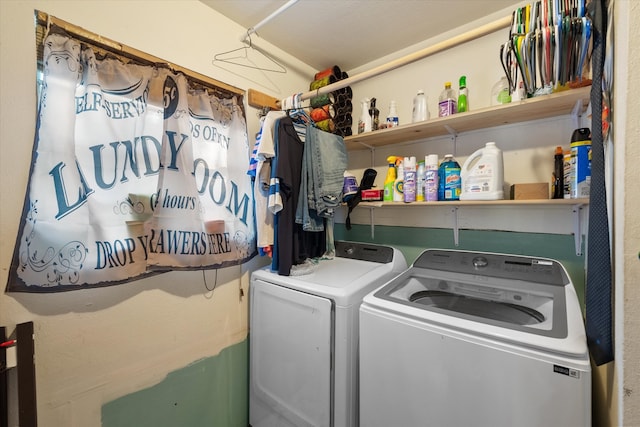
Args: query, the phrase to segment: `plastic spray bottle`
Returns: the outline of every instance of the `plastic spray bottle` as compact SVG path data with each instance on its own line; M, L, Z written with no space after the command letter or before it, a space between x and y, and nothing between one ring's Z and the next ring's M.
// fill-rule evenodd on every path
M396 161L396 166L397 176L394 185L393 202L404 202L404 172L403 157L398 157Z
M414 123L430 119L427 105L427 99L425 94L423 90L418 90L416 95L413 100L412 121Z
M404 163L403 161L404 169L403 198L405 203L409 203L417 201L416 200L417 180L416 161L415 155L410 157L404 157Z
M376 98L372 98L370 102L369 114L371 118L372 123L371 126L371 130L377 130L379 126L379 111L377 107L376 109Z
M466 76L461 76L459 80L459 92L457 104L457 113L469 111L468 98L468 90L466 84Z
M397 177L395 165L397 158L396 156L390 156L387 158L388 166L388 171L384 182L384 186L383 201L387 201L390 202L394 200L394 185Z
M372 129L372 119L369 113L370 103L370 99L366 98L361 101L361 107L362 109L360 118L358 124L358 133L370 132Z
M387 126L388 128L393 127L399 126L399 122L396 105L396 101L392 100L390 103L389 109L389 113L386 119Z

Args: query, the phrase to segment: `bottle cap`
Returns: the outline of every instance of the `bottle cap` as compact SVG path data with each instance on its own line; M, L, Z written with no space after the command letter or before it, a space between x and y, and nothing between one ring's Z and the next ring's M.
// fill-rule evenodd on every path
M445 82L445 88L447 88L447 89L451 87L451 82Z
M459 80L459 84L460 88L462 88L466 87L466 76L462 75Z
M438 155L436 154L431 154L426 156L425 157L425 163L428 165L433 165L437 166L438 162Z
M420 88L417 92L417 95L424 94L424 91L421 89Z
M557 146L555 150L555 155L563 155L563 150L561 146Z

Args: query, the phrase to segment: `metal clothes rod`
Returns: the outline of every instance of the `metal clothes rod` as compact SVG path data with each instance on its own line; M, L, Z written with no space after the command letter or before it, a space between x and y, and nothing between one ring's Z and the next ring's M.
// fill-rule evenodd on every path
M511 16L506 17L438 43L418 51L369 70L325 86L301 94L300 100L306 100L320 95L329 93L367 79L401 67L434 54L451 48L491 33L501 29L509 27L511 23ZM286 105L283 100L280 105Z
M240 42L245 42L250 35L256 33L257 30L272 19L299 1L300 0L289 0L288 2L279 8L254 26L250 27L240 38Z

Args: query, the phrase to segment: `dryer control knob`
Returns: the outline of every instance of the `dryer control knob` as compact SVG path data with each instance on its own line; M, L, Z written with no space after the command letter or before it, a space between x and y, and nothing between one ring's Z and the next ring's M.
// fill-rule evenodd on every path
M477 269L486 267L488 264L488 259L482 256L478 256L478 257L473 258L472 262L474 267Z

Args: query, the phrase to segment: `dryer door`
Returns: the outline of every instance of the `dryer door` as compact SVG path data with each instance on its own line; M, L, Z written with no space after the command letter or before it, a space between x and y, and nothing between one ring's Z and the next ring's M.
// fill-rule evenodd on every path
M251 286L250 336L250 422L253 427L276 426L329 426L332 412L331 398L332 312L332 304L330 300L279 286L256 279Z

